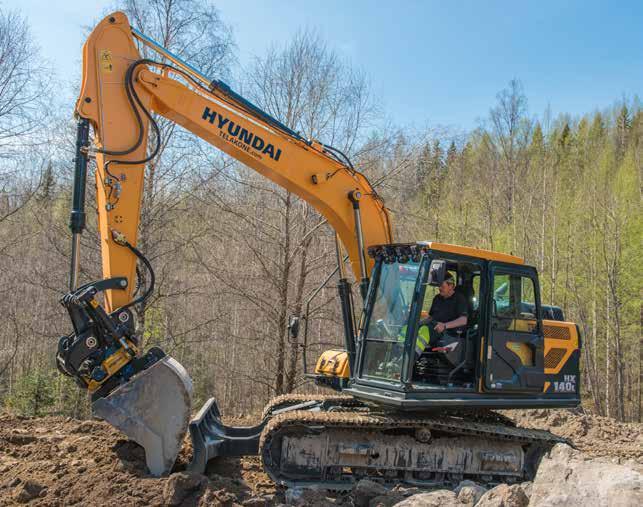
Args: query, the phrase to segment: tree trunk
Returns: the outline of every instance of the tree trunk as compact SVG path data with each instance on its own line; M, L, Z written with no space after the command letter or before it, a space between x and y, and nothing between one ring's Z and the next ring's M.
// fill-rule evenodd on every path
M286 192L284 207L284 221L282 241L282 257L283 259L279 290L278 327L278 332L276 354L276 363L275 392L277 396L286 392L285 387L285 383L286 345L287 331L288 294L291 262L290 255L291 229L290 231L290 218L292 203L291 192Z
M610 388L611 381L610 376L611 369L610 366L610 339L611 341L610 332L610 303L609 292L606 290L606 316L605 320L606 324L605 339L606 346L605 363L605 414L607 417L611 417Z
M307 276L307 255L311 237L308 238L301 247L302 248L299 269L299 274L294 303L294 314L298 316L301 315L303 304L303 297ZM290 339L288 370L286 388L286 392L293 392L297 376L297 366L299 355L299 344L297 339ZM303 234L306 235L306 227Z

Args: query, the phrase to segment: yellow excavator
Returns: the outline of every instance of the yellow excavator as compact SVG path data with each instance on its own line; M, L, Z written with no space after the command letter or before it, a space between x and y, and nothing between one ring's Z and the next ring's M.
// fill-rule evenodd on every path
M124 13L116 12L103 19L92 31L83 48L83 81L75 112L78 119L75 170L71 218L72 252L69 292L60 300L70 314L74 331L60 338L56 358L59 369L91 394L93 414L109 422L145 448L148 468L156 476L171 471L188 427L194 448L190 469L203 472L210 458L260 454L266 472L280 485L317 484L341 490L360 478L427 485L451 483L467 478L484 483L520 481L532 476L542 453L562 439L547 432L519 428L493 409L575 407L580 403L579 369L580 335L578 326L565 320L561 309L541 304L537 271L518 256L437 242L394 243L389 214L380 195L340 150L298 134L217 80L212 80L130 25ZM191 378L180 364L156 347L144 352L132 307L147 300L154 289L153 265L136 246L145 166L156 157L162 140L152 112L169 119L306 201L324 216L336 233L338 289L344 327L344 348L323 352L309 378L333 391L327 395L284 395L267 403L262 421L254 427L224 426L216 403L212 398L191 418ZM79 285L80 237L85 225L85 192L88 160L95 158L98 218L104 279ZM465 305L457 322L431 322L431 304L442 290ZM358 282L364 310L357 319L345 263L347 259ZM304 352L307 342L307 316L292 317L289 331L297 340L302 317ZM137 270L148 270L144 292L137 295ZM158 61L140 57L140 45L158 56Z

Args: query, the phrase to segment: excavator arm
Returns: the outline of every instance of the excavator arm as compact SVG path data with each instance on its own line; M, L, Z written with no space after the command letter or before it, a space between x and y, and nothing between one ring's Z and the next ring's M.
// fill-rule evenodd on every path
M342 243L356 278L360 278L361 292L365 295L372 263L365 254L369 246L392 243L389 216L382 200L364 175L354 169L348 158L337 149L301 136L230 89L221 81L210 79L131 26L123 13L117 12L100 21L83 46L83 80L75 111L78 119L77 151L70 227L73 235L69 291L61 301L69 312L75 331L59 340L57 363L61 372L72 377L92 394L93 414L103 418L145 447L148 466L155 475L170 470L178 453L190 414L191 380L181 365L156 348L143 353L130 308L146 300L153 290L154 274L151 264L137 246L146 167L152 170L163 143L153 112L181 126L311 204L336 232L340 275L344 273ZM104 279L78 287L80 264L80 237L85 225L85 190L88 159L96 158L96 200ZM344 276L340 277L340 291L349 357L354 355L353 319L348 284ZM137 265L149 272L145 292L136 294ZM156 53L156 60L141 57L137 43ZM97 298L103 292L104 305ZM90 143L90 126L94 134Z

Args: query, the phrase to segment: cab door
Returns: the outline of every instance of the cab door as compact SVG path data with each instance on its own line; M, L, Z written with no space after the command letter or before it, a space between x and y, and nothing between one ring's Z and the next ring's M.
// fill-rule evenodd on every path
M544 387L544 342L537 272L532 267L490 263L487 302L489 317L487 321L487 340L483 363L484 390L488 392L542 392Z

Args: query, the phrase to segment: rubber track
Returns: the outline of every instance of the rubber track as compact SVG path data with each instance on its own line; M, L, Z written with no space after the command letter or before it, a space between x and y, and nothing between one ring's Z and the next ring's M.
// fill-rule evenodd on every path
M278 471L274 470L268 450L274 437L280 432L290 427L301 426L305 427L318 426L352 430L359 429L366 431L381 431L389 429L409 429L421 427L440 432L453 434L459 436L476 436L487 439L506 440L524 443L545 443L549 444L562 443L570 444L568 440L543 430L518 428L485 422L466 421L452 417L432 418L416 416L373 414L366 414L354 412L314 412L302 410L283 413L276 416L268 422L260 437L259 452L265 469L274 481L278 483L288 482L279 477Z
M316 401L334 404L344 407L358 406L362 405L355 398L349 395L335 394L320 394L316 395L312 394L284 394L276 397L270 400L264 408L262 415L262 419L270 415L276 407L284 408L289 405L293 405L310 401Z

